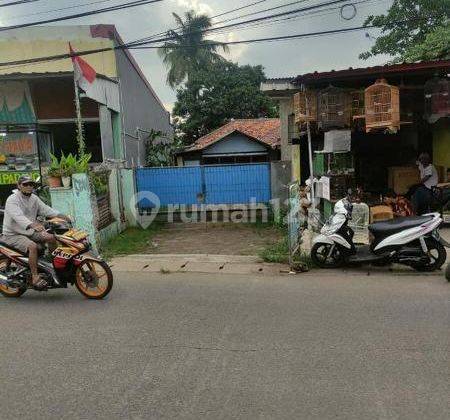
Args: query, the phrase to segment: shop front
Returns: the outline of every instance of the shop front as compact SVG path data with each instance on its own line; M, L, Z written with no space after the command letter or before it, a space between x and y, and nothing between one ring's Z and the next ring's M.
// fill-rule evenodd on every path
M39 125L33 125L13 125L0 127L0 192L4 197L4 193L9 193L12 185L16 184L19 177L23 175L28 175L37 180L41 175L41 165L49 162L52 148L50 133L39 128Z
M74 97L73 74L43 74L41 75L13 76L2 76L0 82L0 206L4 206L6 200L16 185L18 178L26 173L36 179L45 174L53 154L60 158L61 154L75 153L78 151ZM119 120L117 112L91 98L83 96L81 100L85 144L87 152L92 155L91 163L101 163L105 157L114 157L118 148L115 143L120 143L120 131L114 128L114 124ZM98 90L99 98L103 91ZM106 81L110 86L113 82Z
M383 207L383 197L388 192L403 196L420 181L419 172L416 162L419 154L425 153L430 156L439 176L439 186L443 189L450 187L448 176L450 165L450 115L448 75L450 68L450 62L421 63L321 73L313 73L297 77L292 83L297 86L299 91L293 95L294 120L300 135L300 156L307 151L307 122L310 127L313 152L313 174L315 179L317 202L322 218L330 215L336 201L344 197L349 189L358 192L358 200L366 204L371 221L395 217L394 213ZM301 181L307 180L310 175L309 164L301 166Z

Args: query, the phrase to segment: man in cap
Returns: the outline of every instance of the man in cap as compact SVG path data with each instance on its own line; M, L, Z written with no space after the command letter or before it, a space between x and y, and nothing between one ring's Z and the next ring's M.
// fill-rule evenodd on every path
M18 178L18 190L14 191L8 198L5 205L5 212L4 216L2 242L28 255L30 268L32 275L32 283L35 288L40 289L44 289L48 286L45 280L41 279L38 272L38 256L39 246L47 243L55 245L55 239L53 235L46 232L44 226L36 220L38 216L51 217L59 217L65 220L71 220L66 216L62 215L57 211L46 205L38 196L32 193L36 184L30 176L25 175Z
M433 199L432 189L438 184L439 177L436 169L432 163L429 153L421 153L418 159L417 163L420 173L421 183L414 192L413 200L413 204L415 208L416 214L421 215L430 212Z

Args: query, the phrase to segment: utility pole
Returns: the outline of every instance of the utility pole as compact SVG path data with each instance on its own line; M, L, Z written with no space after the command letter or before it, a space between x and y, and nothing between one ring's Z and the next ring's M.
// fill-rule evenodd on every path
M314 185L313 162L312 143L310 125L310 120L309 105L307 93L305 86L303 89L305 94L305 109L307 126L308 148L309 157L310 179L310 187L311 201L312 209L315 210L315 190Z
M79 156L83 156L85 153L85 146L83 129L83 125L81 111L79 91L78 85L77 81L75 77L75 71L74 74L74 84L75 100L75 104L77 123L77 134L78 152Z

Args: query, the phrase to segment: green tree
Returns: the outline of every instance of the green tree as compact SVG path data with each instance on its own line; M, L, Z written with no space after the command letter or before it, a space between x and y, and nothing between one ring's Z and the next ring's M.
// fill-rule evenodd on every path
M266 95L260 91L260 85L265 79L264 71L262 66L242 66L226 61L220 61L193 73L186 85L177 90L177 99L173 111L177 130L182 133L183 140L186 145L190 144L200 137L219 127L232 118L243 118L276 117L278 113L275 103Z
M382 33L377 39L370 51L360 54L360 58L364 59L381 54L387 54L394 57L393 62L442 59L450 56L449 16L450 12L450 0L395 0L386 14L376 16L370 15L365 22L365 25L373 25L381 29Z
M177 137L173 140L168 138L166 133L152 129L148 136L145 144L146 156L146 166L151 167L172 166L176 164L175 159L176 152L182 149L182 145L180 141Z
M176 31L170 29L166 35L174 39L166 42L163 46L158 49L158 53L169 70L167 76L167 83L173 88L179 85L189 78L191 74L204 66L217 62L224 61L223 57L216 51L220 48L225 52L229 51L227 45L221 45L214 41L205 39L205 31L211 27L211 19L206 15L196 15L194 11L189 11L185 13L184 20L174 12L173 15L177 25L180 29Z

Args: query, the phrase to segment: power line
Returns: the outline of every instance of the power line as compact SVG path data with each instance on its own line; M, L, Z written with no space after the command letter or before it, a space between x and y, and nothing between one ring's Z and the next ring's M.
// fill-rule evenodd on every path
M256 5L268 1L266 0L261 0L246 5L241 7L235 8L211 17L211 19L214 19L218 17L223 16L227 14L233 13L237 11L245 9ZM178 28L171 29L155 34L142 38L141 38L131 42L133 43L137 43L153 39L159 36L161 36L168 33L169 30L176 31L182 28L180 27L176 27Z
M139 0L122 4L101 9L70 15L49 19L16 25L6 26L0 28L0 32L9 30L22 28L44 24L74 19L113 11L135 7L148 4L155 3L163 1L164 0Z
M135 45L123 44L112 47L81 51L73 54L67 53L56 55L29 59L4 62L0 62L0 67L4 67L9 66L13 67L57 60L70 58L76 56L84 56L109 51L125 49L156 49L161 47L161 45L153 45L149 46L144 44L153 44L162 41L149 41L140 45ZM378 26L372 25L362 26L345 28L323 31L273 37L224 42L217 42L216 45L234 45L248 43L252 43L272 41L277 41L310 37L345 33L348 32L378 28ZM426 20L429 18L413 18L415 19L404 20L393 22L393 24L399 24L422 20ZM180 46L180 48L187 47L185 46Z
M323 7L347 2L349 0L333 0L327 2L309 6L302 8L292 10L270 15L268 15L243 21L206 29L198 31L193 31L192 34L202 34L220 31L233 27L240 26L252 23L259 22L279 17L293 14L306 11L323 8ZM173 37L164 37L166 38L153 39L153 42L161 42L170 41L174 39ZM130 45L139 45L141 42L144 43L148 41L144 38L144 40L139 40L127 43Z
M307 13L303 13L292 16L285 17L273 20L269 22L259 22L245 26L234 29L236 30L234 31L253 29L265 28L271 26L288 23L295 22L301 19L308 18L315 18L332 14L336 10L340 10L343 6L336 6L320 10L314 10ZM361 7L367 6L369 2L370 3L384 1L391 1L389 0L359 0L352 3L352 5L357 6L361 5ZM228 31L219 31L217 33L225 33Z
M287 7L297 4L302 3L309 1L310 0L298 0L293 2L282 5L277 6L270 8L265 9L249 13L239 16L232 18L226 19L215 23L217 24L224 23L238 19L245 17L262 13L269 11L276 10Z
M362 26L336 29L325 31L314 32L274 37L258 38L245 40L210 43L204 46L217 45L233 45L253 43L273 41L279 41L311 37L351 32L359 30L365 30L375 28L377 27L373 25L368 26ZM160 48L160 46L148 46L145 45L141 46L132 46L126 47L129 49L153 49ZM179 48L191 47L185 45L181 46L180 44ZM175 45L174 48L178 48ZM2 66L1 62L0 66Z
M323 7L346 2L349 0L333 0L327 2L305 7L298 9L282 12L276 14L268 15L239 22L228 24L213 28L207 29L201 32L207 33L232 27L239 26L246 24L263 21L289 15L296 13L318 9Z
M92 1L87 3L83 3L59 8L42 11L38 12L30 13L8 17L8 20L12 20L20 18L41 15L60 11L73 9L81 7L104 3L114 1L116 0L99 0L97 1ZM39 1L37 0L32 0L35 1Z
M41 0L18 0L16 1L10 2L8 3L0 4L0 8L16 5L18 5L22 4L36 2Z
M349 0L335 0L322 3L293 10L288 10L288 11L260 17L240 22L232 23L225 25L211 28L200 31L193 31L192 33L204 34L207 33L221 31L224 29L226 29L251 23L258 22L279 17L310 10L318 9L327 6L340 3L344 3ZM138 39L138 40L129 42L128 45L138 45L142 42L146 42L150 40L154 40L156 42L170 41L174 39L173 37L160 38L155 40L155 36L150 36L150 37Z
M266 2L268 0L261 0L235 9L234 9L230 11L224 12L216 15L210 18L212 19L223 16L227 14L245 9L258 4Z

